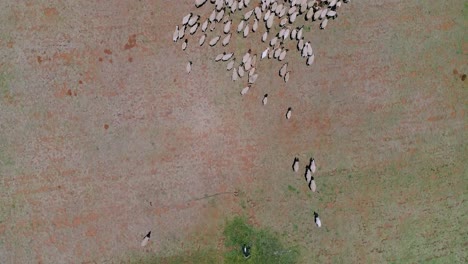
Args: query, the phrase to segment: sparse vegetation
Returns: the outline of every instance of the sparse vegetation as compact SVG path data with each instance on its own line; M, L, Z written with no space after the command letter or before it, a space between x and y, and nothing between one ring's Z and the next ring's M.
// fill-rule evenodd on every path
M138 258L135 258L128 263L135 264L183 264L188 263L213 264L217 264L221 262L220 255L216 250L197 250L199 251L185 253L180 255L168 257L161 257L156 255L152 255Z
M299 192L296 188L290 185L288 185L288 190L294 192L298 194Z

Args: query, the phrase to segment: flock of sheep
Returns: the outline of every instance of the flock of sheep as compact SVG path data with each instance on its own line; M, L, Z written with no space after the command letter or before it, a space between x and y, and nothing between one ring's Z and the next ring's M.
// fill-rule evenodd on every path
M314 63L315 55L310 42L305 40L303 32L306 25L297 26L295 23L299 17L304 16L304 23L312 23L320 20L319 29L325 29L329 20L337 18L342 2L346 3L350 0L259 0L257 4L253 5L250 0L195 0L195 7L200 8L209 2L215 6L208 17L204 18L194 13L189 13L182 18L182 25L177 25L173 34L173 42L182 41L182 50L186 50L189 44L188 38L199 32L198 45L203 46L206 41L211 48L219 43L224 47L228 46L233 36L239 35L244 38L259 33L261 42L265 44L262 52L258 51L258 54L250 49L242 54L237 54L233 51L225 51L213 57L215 62L227 62L226 69L232 72L231 80L236 81L245 77L248 84L240 92L242 96L246 95L258 77L257 66L259 62L265 59L284 61L290 49L296 49L304 60L306 65L310 66ZM317 188L313 175L317 169L315 161L312 157L306 167L305 178L309 188L312 192L316 192ZM288 68L288 62L284 62L277 72L284 82L288 82L291 72ZM299 172L299 159L295 156L292 167L294 172ZM314 212L314 221L317 227L321 227L321 221L317 212ZM189 61L186 66L187 73L192 72L193 62ZM287 120L291 118L292 107L288 107L286 113ZM264 94L262 101L264 106L268 101L268 94ZM239 15L235 12L244 9L245 13ZM293 47L286 45L294 41ZM149 233L144 240L149 240ZM251 48L257 48L261 45L256 45ZM240 55L238 62L236 55ZM218 24L220 29L216 29Z
M232 37L237 34L245 38L261 31L261 41L266 44L262 52L255 53L250 49L241 55L241 60L237 61L233 51L225 51L215 56L214 61L219 62L227 62L226 70L232 71L231 80L236 81L246 77L247 83L240 93L245 96L258 77L257 66L258 60L269 59L277 60L282 62L286 57L290 49L297 49L307 65L313 65L315 57L310 41L305 40L303 34L305 25L298 26L293 25L299 17L304 16L304 22L320 21L320 29L325 29L330 19L335 19L338 15L337 11L343 5L341 0L260 0L256 6L251 6L250 0L195 0L195 7L200 8L208 2L215 5L209 16L203 19L199 14L189 13L182 18L182 24L176 26L173 36L173 42L182 41L182 50L186 50L189 44L189 36L199 34L198 46L203 46L206 41L211 48L220 43L224 47L228 46ZM284 62L277 73L287 83L291 72L288 68L288 63ZM191 72L194 63L190 60L186 66L187 74ZM235 12L243 9L247 11L243 14L239 15ZM295 42L294 47L288 46L288 42ZM350 0L343 0L346 4ZM218 24L220 29L216 30Z

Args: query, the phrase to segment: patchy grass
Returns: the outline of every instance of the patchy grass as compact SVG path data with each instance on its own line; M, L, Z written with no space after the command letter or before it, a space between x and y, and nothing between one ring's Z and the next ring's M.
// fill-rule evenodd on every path
M288 248L283 245L277 236L277 234L268 229L256 229L249 225L245 219L241 217L236 217L227 223L224 230L225 244L228 250L225 254L224 263L238 263L242 262L249 263L282 263L286 264L291 263L297 263L299 252L297 248ZM242 244L246 244L251 246L251 258L245 259L241 251Z
M288 185L288 190L292 192L296 192L294 193L299 194L299 191L294 187L290 185Z
M130 260L122 263L141 264L171 264L194 263L212 264L223 263L229 264L232 263L248 263L252 264L261 263L275 264L276 263L287 264L298 263L299 251L297 247L285 247L280 239L278 234L268 229L258 229L248 224L245 218L237 216L226 223L223 233L225 244L225 251L212 248L208 248L191 251L187 251L175 256L164 257L157 254L143 256L139 255L129 256ZM251 256L246 260L242 253L242 244L251 245ZM297 231L297 224L295 228Z

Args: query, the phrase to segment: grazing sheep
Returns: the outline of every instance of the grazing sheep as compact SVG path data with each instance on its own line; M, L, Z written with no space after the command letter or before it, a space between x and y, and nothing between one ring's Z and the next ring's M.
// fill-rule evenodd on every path
M290 75L290 71L286 72L286 73L284 77L284 81L285 83L288 82Z
M244 88L241 90L241 95L244 95L249 91L250 87L251 86L248 86Z
M250 257L250 247L244 244L242 247L242 252L245 259L246 257L246 259Z
M202 32L205 32L207 29L209 21L207 18L202 25L201 28Z
M312 56L308 57L306 64L309 66L313 64L315 57L315 56L313 53Z
M292 24L294 23L297 17L298 12L294 12L289 18L289 23Z
M275 59L279 58L280 54L281 54L282 50L281 48L277 48L276 50L275 48L274 57Z
M280 60L278 61L283 61L286 56L288 49L283 49L281 53L280 54L278 59Z
M227 69L228 71L232 69L234 65L235 61L235 57L234 59L230 61L227 65Z
M190 21L188 20L192 17L193 13L191 13L187 14L187 15L183 17L182 21L182 25L185 25Z
M320 19L324 19L325 18L327 13L328 13L329 9L328 8L324 8L321 12L320 15Z
M298 31L295 27L291 32L290 36L291 40L292 40L296 39L297 33Z
M231 27L232 21L233 20L229 20L229 22L228 20L224 26L223 31L225 34L229 33Z
M209 19L209 20L212 24L216 18L216 13L217 15L216 10L213 10L208 19Z
M266 23L267 29L270 30L273 24L274 18L274 16L273 15L269 17Z
M279 73L280 77L284 77L287 71L288 63L284 63L286 64L283 64L279 71Z
M233 1L232 5L231 6L231 11L232 13L236 11L238 8L238 2L237 1Z
M243 64L247 63L248 59L250 58L251 50L250 48L247 53L244 54L242 61Z
M219 22L223 19L224 13L224 9L223 9L219 11L216 16L215 20L218 22Z
M185 31L186 27L185 25L181 27L178 32L178 39L182 39L185 35Z
M308 20L312 20L310 19L312 18L314 14L314 11L311 7L306 14L305 19L306 17L307 22Z
M254 11L256 19L259 20L261 20L262 12L260 8L261 7L256 6L258 7L255 7Z
M267 40L268 36L268 31L266 32L262 35L262 42L265 42Z
M243 33L243 37L246 38L248 36L249 32L250 28L249 30L249 25L247 24L244 29Z
M151 234L151 231L149 231L146 235L141 242L141 246L144 247L148 244Z
M254 19L254 22L252 28L252 32L256 32L258 28L258 20L256 19Z
M226 53L222 58L223 61L226 61L230 59L235 54L233 53Z
M270 48L268 47L262 52L261 59L262 60L269 55L268 54Z
M265 22L267 22L271 15L271 11L269 10L268 9L264 16L264 18L263 18Z
M189 32L190 32L191 35L193 35L197 30L200 24L201 23L197 23L191 27Z
M309 166L313 174L314 173L316 172L316 164L314 159L312 158L311 157Z
M265 94L262 100L263 105L266 105L268 101L268 94Z
M232 79L234 81L236 81L237 80L239 76L238 77L237 69L235 68L233 68Z
M326 17L335 18L336 18L337 14L337 13L338 12L331 10L326 14L328 16Z
M241 64L238 68L238 73L239 77L243 78L241 77L243 77L245 72L243 67Z
M252 77L254 75L256 68L252 67L249 72L248 75L250 77Z
M318 20L320 18L322 10L318 9L314 14L313 19L314 17L314 21Z
M298 172L299 168L299 158L295 157L294 160L292 167L292 168L294 172Z
M250 84L256 83L255 82L258 77L258 74L251 74L253 75L249 75L248 82Z
M321 28L322 30L325 29L326 25L327 27L328 19L326 18L321 22L320 26L320 30Z
M317 226L317 227L321 227L321 221L319 217L318 212L317 214L314 210L314 220Z
M298 40L302 39L303 31L303 25L298 31L296 40L297 39Z
M215 58L215 60L216 62L221 60L225 54L225 51L224 53L218 54Z
M254 11L255 10L251 10L247 12L244 14L244 20L247 20L245 21L249 20L249 19L253 13Z
M283 40L287 40L285 39L289 38L291 32L290 28L286 28L286 29L283 36Z
M244 68L247 72L248 71L250 70L252 65L251 64L251 59L252 59L250 56L244 64Z
M308 184L309 188L312 192L315 192L316 190L316 184L313 176L312 175L311 179Z
M275 36L275 37L270 40L270 45L271 47L275 46L276 42L277 44L278 39L279 38Z
M243 20L241 20L237 28L237 32L239 33L244 29L244 25L245 21Z
M200 37L199 44L201 47L204 43L207 35L205 34L204 34Z
M197 16L192 16L188 22L187 26L188 25L189 26L193 26L198 20L200 16L196 15Z
M176 42L177 42L179 34L179 26L177 25L175 30L173 34L173 41Z
M204 5L207 1L208 0L196 0L195 3L196 8L198 8Z
M302 51L304 47L304 40L302 39L301 38L298 42L297 47L298 51Z
M215 46L218 42L220 38L220 36L217 36L210 40L209 44L211 47Z
M255 53L251 58L251 65L252 67L256 67L257 56Z
M189 61L186 66L186 70L188 74L189 73L191 72L192 65L192 61Z
M290 119L291 117L292 111L292 107L288 107L286 114L286 119Z
M312 175L311 176L311 171L309 166L306 166L305 176L304 174L304 176L307 183L309 183L311 179Z
M229 44L231 36L231 34L229 34L223 39L222 44L222 46L227 46Z

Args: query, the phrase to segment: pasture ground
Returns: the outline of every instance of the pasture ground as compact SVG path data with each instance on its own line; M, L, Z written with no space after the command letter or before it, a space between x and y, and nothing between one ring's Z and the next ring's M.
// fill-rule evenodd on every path
M172 41L172 32L183 16L193 10L193 1L114 1L2 0L0 8L0 263L124 263L147 259L163 262L216 262L222 260L226 250L223 232L228 222L238 215L246 217L252 228L271 230L285 247L296 246L300 253L298 263L467 263L467 223L467 84L461 77L468 72L467 3L460 0L438 1L351 1L322 32L315 23L305 34L316 52L315 64L308 68L294 51L287 55L292 73L287 85L277 77L280 62L260 62L257 83L244 98L238 94L246 83L231 81L224 64L212 62L222 48L197 47L199 32L191 39L186 53ZM316 180L320 194L309 193L301 170L310 156L315 157L318 167ZM257 33L246 40L234 37L228 48L240 55L249 48L261 53ZM301 174L293 174L290 167L295 155L300 158ZM150 229L153 233L150 245L140 248L140 240ZM320 213L323 225L319 230L313 223L313 210ZM188 59L193 61L192 74L184 73ZM269 104L261 106L262 94L269 92ZM292 120L284 119L285 110L292 106ZM208 15L210 11L205 6L199 12Z

